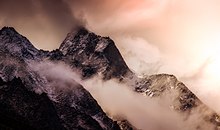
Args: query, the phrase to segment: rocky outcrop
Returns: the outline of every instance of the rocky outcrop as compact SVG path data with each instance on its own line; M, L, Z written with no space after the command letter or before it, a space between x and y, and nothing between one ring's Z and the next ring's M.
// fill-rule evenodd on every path
M90 32L84 28L82 28L77 32L75 32L69 33L64 41L61 45L59 49L64 55L64 59L63 60L68 64L75 68L79 68L81 70L83 78L88 78L98 73L103 75L103 79L107 79L116 78L121 79L126 75L132 73L129 69L122 57L114 42L110 38L106 37L102 37Z

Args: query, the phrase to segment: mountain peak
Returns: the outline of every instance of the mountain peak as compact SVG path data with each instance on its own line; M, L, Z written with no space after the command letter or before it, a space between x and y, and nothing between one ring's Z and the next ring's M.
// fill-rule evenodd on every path
M32 55L36 55L38 52L38 51L30 42L27 38L21 35L12 27L3 27L0 31L0 47L2 48L1 51L5 51L8 52L13 55L17 57L24 57L28 59L32 59L35 57Z
M87 35L85 34L91 33L89 30L84 27L80 27L78 30L78 34L83 35Z
M70 46L72 45L70 41L72 41L76 38L74 37L80 37L81 35L81 37L86 35L90 33L85 27L81 27L76 30L74 30L67 34L67 35L64 41L60 46L59 49L65 53L65 52L69 47Z
M83 77L87 78L97 73L98 73L102 74L104 79L117 78L121 78L127 74L129 72L131 72L122 57L113 40L112 40L108 37L102 37L92 32L91 32L85 28L80 28L78 31L74 32L68 34L66 38L61 45L59 49L64 54L67 59L67 60L72 67L77 67L78 69L79 67L82 72Z
M6 27L1 29L0 36L0 116L0 130L3 127L15 129L55 129L68 130L77 129L106 130L120 130L118 124L108 117L101 108L97 102L85 88L71 78L71 80L62 80L62 75L66 72L60 73L60 78L52 79L42 72L45 68L55 67L46 64L54 60L61 62L68 58L64 57L62 52L59 49L49 52L41 50L37 50L27 39L18 33L14 28ZM35 62L46 60L52 60L48 62L40 62L43 64L47 65L39 70L35 69ZM5 119L9 121L9 123L5 123ZM54 84L55 82L60 83L59 85ZM56 70L53 70L47 72L51 72ZM83 36L83 31L81 31L81 32ZM52 116L52 119L48 118Z
M17 32L13 27L5 26L0 30L1 31L12 31Z
M18 32L12 27L5 27L7 26L3 27L0 31L0 35L7 35L12 36L16 34L18 34Z

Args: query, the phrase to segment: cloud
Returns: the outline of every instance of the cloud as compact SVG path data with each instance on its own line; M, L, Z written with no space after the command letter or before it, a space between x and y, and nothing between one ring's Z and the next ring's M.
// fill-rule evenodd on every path
M174 101L173 100L176 96L177 92L174 90L171 92L165 92L163 96L159 98L151 98L134 92L130 87L113 80L107 81L103 81L97 77L94 78L80 83L92 94L92 96L96 99L103 109L106 112L112 117L116 119L125 119L127 120L138 129L147 130L190 130L195 130L199 127L204 130L209 129L214 129L214 125L204 119L203 115L209 115L210 111L203 105L199 106L191 111L189 116L187 116L187 113L180 113L172 109L170 106L172 106Z
M146 41L147 40L142 38L136 37L132 37L126 36L128 37L124 37L115 39L115 43L121 43L116 45L120 49L121 53L124 57L124 59L128 65L130 69L138 75L149 74L147 75L154 74L160 69L160 68L162 64L161 60L161 56L160 52L157 48Z
M177 0L139 0L135 1L131 0L127 1L117 1L115 0L111 1L99 2L97 1L90 2L89 6L86 5L83 9L84 13L84 17L87 21L87 26L92 30L104 36L109 36L115 40L116 44L119 48L130 68L139 74L144 73L148 74L157 73L166 73L173 74L181 80L203 101L215 110L219 112L220 108L216 99L220 98L218 93L220 90L219 79L220 73L219 60L220 40L219 36L220 32L220 17L219 0L205 1L207 0L187 0L183 1ZM209 57L215 60L206 62ZM90 7L91 3L100 3ZM196 73L196 78L191 76ZM206 97L211 94L210 98Z
M57 48L66 35L74 25L81 25L81 23L86 23L86 26L93 31L104 36L109 36L115 40L116 44L119 48L131 69L139 73L145 73L149 74L156 73L167 73L174 74L185 82L189 88L199 96L203 100L209 103L215 104L216 98L219 98L218 93L220 89L218 78L220 76L218 64L218 54L220 46L220 37L219 39L220 29L219 0L214 0L210 1L204 0L141 0L77 0L41 0L37 1L31 0L0 0L0 23L4 26L14 26L20 32L29 38L38 48L51 49ZM209 57L214 57L215 61L210 63L203 70L203 75L198 74L196 79L192 80L191 76L200 70L204 63ZM204 98L208 95L213 95L213 98Z
M213 125L205 120L201 114L205 114L210 113L203 105L199 106L191 111L189 118L186 113L181 113L174 111L171 107L173 100L176 96L175 89L171 93L167 92L162 98L151 98L137 93L133 91L131 87L126 85L127 84L122 84L115 80L103 81L101 77L95 77L92 79L85 80L81 80L79 75L68 66L61 62L57 63L52 62L48 61L43 61L41 62L28 64L31 68L47 80L49 84L44 84L50 86L43 86L43 89L45 89L51 99L56 101L57 97L59 100L59 93L75 89L72 87L79 87L79 84L83 85L84 88L88 90L97 101L102 108L107 114L115 119L125 119L127 120L138 129L147 130L194 130L199 126L204 129L212 129Z
M51 100L57 101L58 98L59 100L59 94L65 92L69 92L81 87L79 83L78 83L75 81L80 79L80 78L76 72L73 72L73 70L62 62L56 63L55 63L45 60L46 61L36 62L30 62L29 65L30 68L39 75L42 80L39 82L44 85L41 85L39 86L40 88L36 90L35 91L35 92L40 93L45 92L49 96Z

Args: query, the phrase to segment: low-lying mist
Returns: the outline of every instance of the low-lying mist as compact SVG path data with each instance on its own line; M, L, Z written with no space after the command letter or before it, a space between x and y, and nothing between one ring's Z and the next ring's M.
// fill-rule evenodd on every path
M219 6L220 2L219 0L183 0L132 0L128 1L124 0L120 1L114 0L104 2L100 2L102 8L97 7L97 5L85 5L84 16L87 21L87 25L91 30L104 36L110 36L115 42L128 65L132 70L141 75L144 74L168 73L176 76L182 81L204 102L220 113L220 107L218 103L220 88L219 82L220 72L220 60L218 55L220 48L220 19L219 14L220 10Z
M209 123L211 122L206 122L200 113L206 114L210 112L203 108L204 106L199 107L192 111L191 112L189 117L186 115L189 113L179 113L172 108L172 101L176 94L169 94L160 98L151 98L137 93L133 91L130 87L113 80L108 81L104 82L99 78L93 78L93 79L82 82L83 86L89 91L107 113L114 118L125 119L127 120L134 126L138 129L147 130L196 130L199 125L201 130L214 129L214 126Z
M169 53L162 51L156 46L147 42L147 41L141 38L135 37L129 37L122 39L115 39L119 43L118 45L126 62L131 69L138 75L148 75L164 73L170 74L174 75L181 81L192 91L206 104L213 108L216 112L220 113L220 106L217 99L220 98L220 84L219 80L220 72L220 60L218 55L219 43L218 37L206 35L207 36L201 35L201 39L198 38L198 41L192 41L188 40L187 44L179 45L183 47L181 49L173 50ZM213 35L217 33L214 31ZM197 45L193 45L195 42ZM208 32L211 34L213 32ZM133 43L139 44L137 45Z
M41 87L36 91L35 89L35 92L40 94L43 92L47 93L47 94L51 100L56 101L57 101L57 95L58 97L60 93L65 92L72 90L74 90L74 87L78 87L80 86L79 83L78 83L75 81L80 79L80 78L77 73L73 72L68 66L63 63L54 63L47 61L43 61L41 62L31 62L29 65L31 69L39 74L40 78L42 78L40 82L44 81L43 86L41 82L40 85L42 85L38 87Z
M176 94L167 95L162 98L151 98L134 92L130 86L121 83L115 80L104 81L97 75L91 79L85 80L81 80L80 75L77 71L73 71L69 66L63 63L55 63L48 61L42 61L44 62L30 64L31 68L36 71L42 76L51 82L50 86L53 86L53 89L57 89L67 90L67 91L79 83L80 84L91 93L93 97L97 100L99 104L108 115L114 119L128 120L132 125L139 129L146 130L191 130L195 129L196 130L199 125L202 130L213 129L214 127L207 122L202 119L200 112L204 113L207 111L202 111L202 108L198 108L191 112L190 117L186 118L186 117L183 113L179 113L172 109L170 106L172 102L172 96ZM52 95L55 97L58 95Z
M218 103L220 88L219 82L220 70L220 61L218 55L220 48L219 44L220 42L219 36L220 32L220 19L219 14L220 10L219 6L220 4L219 0L167 0L104 0L83 0L79 1L75 0L41 0L37 1L23 0L18 1L14 0L1 0L0 9L0 27L7 26L13 26L34 42L37 47L51 50L58 47L68 32L73 28L80 26L85 26L90 30L103 36L111 36L131 69L141 75L144 74L166 73L173 74L186 84L200 99L220 113L220 107ZM215 60L207 60L211 58Z

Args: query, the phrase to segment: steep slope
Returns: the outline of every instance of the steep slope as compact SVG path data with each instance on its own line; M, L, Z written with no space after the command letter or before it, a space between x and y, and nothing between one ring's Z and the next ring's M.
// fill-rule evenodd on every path
M3 27L0 31L0 47L2 51L9 51L7 52L13 55L17 55L15 56L20 57L24 59L33 59L38 58L35 56L39 53L37 49L32 45L28 39L22 36L16 32L14 28L10 27ZM3 48L4 50L2 50Z
M11 81L5 82L0 78L0 129L55 129L60 129L60 130L64 129L57 114L56 110L54 106L47 96L48 95L44 94L39 95L31 91L28 91L24 84L23 84L21 79L17 78L15 78Z
M139 81L136 81L136 86L135 91L138 93L142 94L143 96L150 97L153 99L158 99L160 102L160 100L169 99L164 101L168 102L167 103L168 107L181 115L181 117L184 117L185 122L194 122L192 126L193 127L188 126L186 126L192 130L219 130L220 128L220 119L219 121L220 116L200 101L182 82L178 81L176 77L172 75L164 74L158 74L156 75L152 75L144 77L139 79ZM196 121L194 121L195 116L196 114Z
M84 89L82 92L82 88L80 85L74 92L64 93L58 93L60 94L56 102L51 100L46 93L38 94L32 91L28 90L19 78L15 78L11 81L5 82L0 79L0 111L1 116L0 121L0 129L2 125L7 128L20 129L52 129L57 130L66 129L70 130L75 129L87 129L95 130L110 129L118 129L116 124L112 123L107 117L100 109L101 109L91 96ZM75 106L70 108L71 104L75 104Z
M94 34L95 33L90 32L84 28L82 28L77 32L75 32L69 33L64 41L61 45L59 49L64 55L65 59L63 60L68 64L69 64L74 68L78 68L81 70L83 78L88 78L92 76L97 73L102 74L104 79L118 78L121 79L126 75L131 73L131 72L122 57L119 51L112 40L110 38L106 37L102 37Z
M65 63L71 67L73 71L77 71L82 74L82 79L88 79L102 74L104 80L108 80L115 78L119 80L121 84L125 84L138 93L144 96L161 101L168 99L168 108L179 114L187 121L198 120L190 127L189 125L190 130L216 130L220 129L219 115L205 105L181 82L173 75L163 74L152 75L141 78L136 77L129 69L113 41L109 38L96 35L82 27L79 31L70 33L61 45L59 49L52 51L37 50L27 39L19 34L12 28L5 27L0 32L0 110L3 118L0 118L0 128L7 128L11 125L2 119L5 118L14 124L13 128L25 128L42 129L37 125L41 125L42 128L75 129L98 129L115 130L120 129L118 125L106 116L96 101L92 97L82 86L73 80L64 81L60 79L51 79L35 70L34 71L32 62L40 62L45 61L56 62L61 62ZM118 122L122 129L131 129L132 125L126 119ZM58 125L53 127L48 121L49 116L53 117L52 122ZM64 89L61 87L65 84L69 89ZM21 126L16 125L21 123ZM129 79L129 81L123 79Z
M101 108L88 92L79 84L74 81L63 82L61 83L66 84L72 89L59 89L63 87L56 85L50 83L52 82L59 82L59 79L54 80L47 77L32 69L31 64L33 62L39 62L48 56L53 55L53 52L47 52L42 50L38 50L24 37L19 34L12 28L5 27L0 32L0 103L1 117L0 128L21 129L65 129L69 130L76 129L83 129L97 130L101 129L108 130L116 130L120 127L114 122L108 118ZM6 118L9 122L2 120ZM21 126L17 125L21 123Z
M198 99L182 82L178 81L175 76L166 74L150 75L146 77L142 78L138 78L130 71L117 48L114 44L113 41L108 38L104 38L96 35L83 28L76 33L70 33L61 45L59 49L62 53L62 55L59 55L59 59L63 60L74 68L79 68L82 72L83 77L89 78L100 73L104 75L104 79L108 80L112 78L125 79L133 79L126 83L121 81L134 89L134 91L148 97L160 99L170 97L171 99L168 106L171 109L185 117L190 123L191 117L192 119L195 114L200 118L196 125L194 123L195 128L191 128L192 130L196 129L205 130L208 128L217 129L220 127L219 116L214 111L209 108ZM125 126L124 128L130 129L129 124L122 121L121 126ZM110 49L107 49L110 44Z

